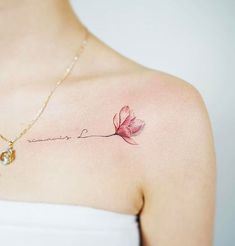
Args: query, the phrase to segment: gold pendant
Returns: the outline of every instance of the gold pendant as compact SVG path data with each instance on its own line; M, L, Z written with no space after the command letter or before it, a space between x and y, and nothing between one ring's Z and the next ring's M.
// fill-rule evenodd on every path
M6 151L2 152L0 156L0 160L1 160L3 165L8 165L14 161L15 157L15 150L13 148L13 143L11 142L10 141L8 149Z

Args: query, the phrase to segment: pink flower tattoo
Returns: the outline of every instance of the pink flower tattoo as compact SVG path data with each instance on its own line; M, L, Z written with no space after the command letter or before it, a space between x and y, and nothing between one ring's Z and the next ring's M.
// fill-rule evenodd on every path
M84 132L87 133L88 131L87 129L83 129L79 137L78 138L100 137L109 137L117 135L123 138L127 143L135 145L137 144L133 137L139 135L140 133L143 129L145 125L145 123L143 120L137 119L133 111L128 107L130 106L123 106L120 111L120 112L115 114L113 118L113 123L115 128L115 132L113 134L107 135L94 135L82 136Z
M143 129L145 125L144 121L141 120L136 118L134 114L133 110L130 110L129 106L125 106L120 110L119 115L117 112L113 118L113 123L115 127L115 134L120 136L127 142L131 144L137 144L133 138L131 137L136 136L143 130Z

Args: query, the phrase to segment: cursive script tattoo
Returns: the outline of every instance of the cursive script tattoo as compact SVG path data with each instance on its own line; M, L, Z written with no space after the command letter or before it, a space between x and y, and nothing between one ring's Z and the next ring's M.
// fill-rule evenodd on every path
M134 114L133 110L130 109L129 106L123 106L119 112L114 115L113 119L113 123L115 128L115 132L111 134L105 135L84 135L88 133L88 129L83 129L81 132L79 136L75 137L75 138L80 139L82 138L103 137L111 137L116 135L122 137L127 143L135 145L138 143L134 140L133 136L137 136L143 129L145 125L145 121L136 118ZM65 137L60 136L60 137L47 138L43 139L36 139L28 140L29 143L38 142L48 141L67 140L73 139L74 137L69 136L65 136Z
M72 138L72 137L67 136L63 137L59 136L61 137L57 137L42 139L37 139L27 140L29 143L36 142L52 141L59 140L65 140L63 139L68 140Z

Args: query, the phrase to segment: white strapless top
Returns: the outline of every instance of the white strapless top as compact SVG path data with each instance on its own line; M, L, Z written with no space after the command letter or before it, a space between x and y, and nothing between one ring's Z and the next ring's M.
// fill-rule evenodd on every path
M0 245L9 246L95 246L140 246L138 217L135 215L120 213L83 206L33 202L24 202L4 200L0 200Z

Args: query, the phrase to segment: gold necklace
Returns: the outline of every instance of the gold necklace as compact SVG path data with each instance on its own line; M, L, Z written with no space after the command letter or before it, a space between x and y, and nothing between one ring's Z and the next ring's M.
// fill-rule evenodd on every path
M64 82L71 72L82 53L88 41L89 32L87 28L84 26L85 36L78 50L73 58L72 62L70 64L66 69L63 77L59 80L58 80L56 84L50 92L49 96L48 96L43 105L39 110L35 117L33 119L27 126L27 127L23 129L20 133L14 140L10 140L2 135L0 133L0 138L7 142L8 142L8 146L7 150L1 153L0 156L0 161L1 161L3 165L7 165L11 163L15 160L16 156L15 149L13 148L13 144L25 134L34 124L39 118L41 116L45 109L48 104L49 100L54 92L61 83Z

